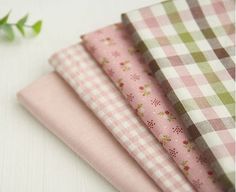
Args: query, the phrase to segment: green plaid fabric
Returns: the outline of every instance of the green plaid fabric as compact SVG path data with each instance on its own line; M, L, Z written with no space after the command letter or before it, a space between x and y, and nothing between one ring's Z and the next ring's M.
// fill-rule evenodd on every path
M234 190L235 170L235 128L234 124L235 116L235 100L234 96L235 90L235 36L234 13L234 0L184 0L180 1L174 0L164 2L127 13L122 15L123 21L132 32L132 36L135 43L142 52L147 62L154 73L156 78L163 88L174 107L181 117L196 143L202 150L211 163L217 174L219 180L223 183L225 191Z

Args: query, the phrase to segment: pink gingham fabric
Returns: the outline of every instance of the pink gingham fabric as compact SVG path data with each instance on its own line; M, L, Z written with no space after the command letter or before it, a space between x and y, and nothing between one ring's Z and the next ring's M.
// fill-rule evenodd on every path
M81 98L94 113L104 124L108 129L121 144L157 184L162 191L174 192L173 191L181 192L185 191L190 192L194 190L171 159L166 153L158 142L139 120L129 106L125 101L120 93L87 52L80 43L67 48L58 52L51 57L50 62L58 73L70 84Z
M150 73L147 66L145 66L140 53L134 46L127 32L122 24L115 24L85 35L83 37L86 48L97 61L117 87L142 120L160 142L182 171L195 188L197 190L201 192L215 191L222 191L219 185L215 181L214 172L204 160L204 156L201 155L189 138L185 129L180 119L176 113L160 87Z
M196 143L210 161L210 164L217 174L217 178L225 187L225 191L235 191L235 0L168 0L160 3L123 14L123 21L131 30L132 37L146 59L156 78L163 88L172 104L182 119L186 127Z

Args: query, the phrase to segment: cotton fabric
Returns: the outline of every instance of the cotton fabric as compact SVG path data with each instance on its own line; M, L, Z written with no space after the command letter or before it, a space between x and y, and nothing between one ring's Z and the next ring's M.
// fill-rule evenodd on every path
M235 102L234 94L235 90L234 84L235 72L235 47L234 0L192 0L174 1L174 0L135 10L123 15L123 21L131 31L135 43L140 49L143 55L172 104L184 122L195 142L201 149L210 161L212 166L217 174L217 178L224 184L226 190L233 191L235 186L235 128L234 130L235 110L234 108Z

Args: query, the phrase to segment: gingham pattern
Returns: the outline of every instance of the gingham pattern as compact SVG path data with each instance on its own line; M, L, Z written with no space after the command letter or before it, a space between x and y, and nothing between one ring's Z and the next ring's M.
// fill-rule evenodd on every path
M235 113L234 106L235 102L234 93L235 89L234 84L235 59L234 36L235 32L234 19L234 0L185 0L179 1L167 1L148 7L137 10L123 15L123 22L133 31L133 38L141 50L147 62L155 74L155 76L166 92L168 97L183 120L185 124L195 141L211 160L212 165L218 173L218 177L224 184L227 190L231 190L234 185L235 175L234 167L235 145L235 136L234 123Z
M190 184L189 184L169 156L166 153L162 147L152 135L138 119L132 110L122 97L122 96L109 79L97 65L96 63L84 49L80 44L77 44L61 51L60 51L50 58L50 62L56 70L72 87L86 104L105 125L114 136L150 176L160 188L161 190L170 192L175 191L184 192L195 191Z

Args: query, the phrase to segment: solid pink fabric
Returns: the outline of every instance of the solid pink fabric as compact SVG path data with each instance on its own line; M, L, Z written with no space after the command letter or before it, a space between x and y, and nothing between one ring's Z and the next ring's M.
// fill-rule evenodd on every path
M120 191L127 192L142 192L146 191L151 192L155 192L160 191L153 182L113 137L85 105L68 85L55 73L51 73L43 77L18 93L18 97L21 103L44 125L57 136L82 158L86 161L102 175L114 186Z
M172 157L185 175L197 190L202 192L215 191L221 191L220 188L214 179L214 173L207 164L203 156L198 151L194 145L190 140L181 121L176 114L160 87L152 76L147 67L143 63L141 56L133 46L127 33L121 24L116 24L99 30L89 34L84 35L83 39L88 50L100 64L106 73L116 85L123 94L126 99L146 125L161 143L166 150Z

